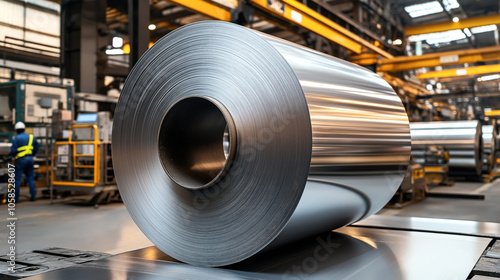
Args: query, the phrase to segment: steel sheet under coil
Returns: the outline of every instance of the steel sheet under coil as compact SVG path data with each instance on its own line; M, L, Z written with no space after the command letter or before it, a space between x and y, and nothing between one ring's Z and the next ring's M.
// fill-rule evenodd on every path
M482 125L482 132L483 154L483 171L490 172L496 165L496 160L497 152L496 154L497 146L498 136L495 132L492 125Z
M404 177L410 154L410 136L408 119L400 99L386 82L368 70L306 48L229 23L212 21L192 24L173 31L153 45L134 67L126 81L116 109L113 130L113 161L120 193L133 219L146 236L161 250L184 262L206 266L222 266L243 260L259 252L308 236L355 222L381 209L393 195Z
M449 152L450 157L449 162L449 172L453 175L480 175L482 171L483 167L482 124L478 121L447 121L443 122L430 122L414 123L410 123L412 143L412 156L417 163L424 163L424 153L427 146L436 145L445 147Z

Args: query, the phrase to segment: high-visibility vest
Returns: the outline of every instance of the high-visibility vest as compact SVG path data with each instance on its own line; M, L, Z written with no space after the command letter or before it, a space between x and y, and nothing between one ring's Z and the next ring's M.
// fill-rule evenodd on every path
M34 148L33 145L33 136L31 133L29 136L29 140L28 145L17 148L17 152L16 159L23 157L27 155L32 155L32 152Z

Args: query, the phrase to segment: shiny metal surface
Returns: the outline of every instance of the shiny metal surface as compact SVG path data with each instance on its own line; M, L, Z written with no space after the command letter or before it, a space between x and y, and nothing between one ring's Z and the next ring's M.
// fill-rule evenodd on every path
M388 216L386 215L372 215L371 217L355 223L353 226L388 229L406 230L431 232L436 233L443 233L474 236L483 237L500 238L500 224L498 223L444 219L413 217Z
M176 258L188 263L206 266L221 266L241 261L263 250L268 250L292 241L349 224L376 212L390 199L403 179L409 159L410 141L408 119L401 101L388 84L376 74L347 62L229 23L212 21L192 24L175 30L157 42L139 61L127 79L116 110L113 129L113 160L120 193L131 216L142 231L160 249ZM213 105L195 106L208 100Z
M424 161L423 157L427 146L434 145L444 146L449 152L450 157L449 164L449 171L451 175L480 175L482 171L483 165L482 124L478 121L450 121L448 122L424 122L420 123L414 122L410 124L412 144L412 156L416 163L422 164Z
M182 99L173 105L165 116L160 129L158 147L161 162L165 171L174 182L190 189L200 189L215 185L228 171L234 159L236 144L236 131L231 117L223 105L210 98L191 97Z
M492 239L485 238L416 232L394 231L378 229L347 227L330 233L321 234L292 244L286 247L263 254L259 254L241 263L223 268L209 268L192 266L178 262L154 247L147 248L122 254L76 267L56 271L29 278L26 280L93 279L119 280L126 279L215 279L219 280L232 279L316 279L411 280L440 280L444 279L457 280L466 279L482 253Z
M497 154L496 152L497 148L498 136L494 130L492 125L482 125L482 132L483 154L483 171L490 172L496 165L496 160Z
M10 143L0 143L0 155L4 155L5 156L9 154L11 150L10 149L12 144Z

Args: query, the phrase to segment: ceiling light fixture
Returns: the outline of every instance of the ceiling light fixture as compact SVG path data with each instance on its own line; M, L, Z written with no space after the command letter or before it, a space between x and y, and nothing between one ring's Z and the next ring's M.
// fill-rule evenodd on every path
M486 26L481 26L469 29L474 34L482 33L492 31L498 30L497 29L496 25L484 25Z
M441 5L438 1L430 1L432 2L427 2L425 3L412 5L404 7L404 9L412 18L419 17L431 14L442 12L444 11L442 6Z
M429 44L433 44L446 43L466 38L466 35L460 30L450 30L450 31L431 33L426 34L414 35L410 36L408 39L410 42L425 41Z
M401 45L402 44L402 40L401 39L398 39L394 40L392 44L395 45Z
M488 81L500 79L500 74L492 74L494 75L489 75L483 76L479 78L478 77L478 81Z
M125 52L121 49L108 49L104 52L108 55L123 55L124 53Z
M123 45L123 38L116 36L112 38L112 47L115 48L121 48Z

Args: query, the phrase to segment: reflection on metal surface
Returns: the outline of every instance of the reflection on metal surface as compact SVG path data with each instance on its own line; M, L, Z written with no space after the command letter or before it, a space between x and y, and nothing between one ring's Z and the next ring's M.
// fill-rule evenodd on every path
M483 169L482 134L482 127L479 121L452 121L448 122L432 122L410 123L412 143L412 156L417 163L423 163L425 150L427 146L436 145L445 147L449 152L450 157L449 164L449 172L453 175L480 175Z
M245 259L263 250L268 250L292 241L349 224L378 211L392 196L404 177L410 154L410 139L408 119L401 101L388 84L373 72L346 62L234 24L210 21L197 23L177 29L158 41L138 62L126 81L115 114L113 137L113 160L120 193L134 221L149 239L163 251L185 262L206 266L228 265ZM227 123L229 138L223 137ZM224 154L224 146L229 147L228 158Z
M296 242L270 252L258 255L228 268L243 271L264 273L266 275L279 275L283 279L373 279L400 280L404 278L399 267L399 263L390 247L376 240L359 235L354 237L335 232L330 232Z
M128 279L215 279L219 280L234 279L318 279L409 280L419 280L466 279L481 254L492 239L417 232L393 231L378 229L347 227L333 232L317 235L269 252L257 255L237 264L222 268L209 268L192 266L178 262L154 247L137 250L75 267L56 271L29 278L26 280L95 279L117 280Z
M159 133L158 152L165 171L174 182L189 189L199 189L215 185L226 174L234 159L236 138L234 124L231 117L223 105L210 98L190 97L178 101L169 109L163 120ZM227 129L228 136L224 137Z
M439 279L454 279L458 280L467 279L474 266L483 252L491 242L491 238L483 238L442 234L434 234L421 232L403 231L377 230L369 228L362 228L349 227L338 230L339 232L350 235L354 237L361 236L369 239L376 240L377 244L382 244L388 246L396 257L404 280ZM381 277L376 279L385 279L381 273Z
M389 229L408 230L441 233L447 233L461 235L465 235L481 237L485 237L500 238L500 223L482 222L457 220L414 217L404 217L381 215L372 215L372 216L356 223L352 226Z

